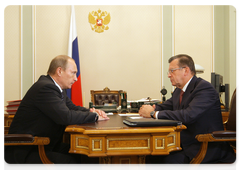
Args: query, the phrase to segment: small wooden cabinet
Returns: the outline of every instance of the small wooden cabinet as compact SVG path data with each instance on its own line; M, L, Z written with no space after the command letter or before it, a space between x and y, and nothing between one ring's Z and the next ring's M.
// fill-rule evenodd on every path
M10 115L6 113L4 113L0 115L3 120L3 126L10 126L14 117L14 115Z

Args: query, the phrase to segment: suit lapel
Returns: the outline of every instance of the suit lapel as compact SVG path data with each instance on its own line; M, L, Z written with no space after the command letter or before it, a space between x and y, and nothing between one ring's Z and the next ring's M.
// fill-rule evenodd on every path
M64 91L62 93L59 88L56 86L60 95L62 100L66 103L66 98L67 94L66 96L66 90L62 90ZM51 80L51 82L55 85L56 85L53 80L49 75L45 76L50 80Z
M66 104L66 96L67 98L66 90L63 90L62 94L63 96L63 100Z

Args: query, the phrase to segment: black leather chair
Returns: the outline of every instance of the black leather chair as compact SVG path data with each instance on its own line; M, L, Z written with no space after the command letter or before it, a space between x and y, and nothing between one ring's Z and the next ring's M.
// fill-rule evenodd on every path
M236 152L236 88L231 98L230 109L228 119L225 124L226 130L224 131L217 131L207 134L200 134L196 136L196 138L198 141L202 143L201 146L201 147L198 153L192 160L190 163L193 164L200 164L204 158L206 154L208 147L208 142L217 142L228 141L229 143L233 148Z
M44 145L48 145L50 143L50 139L47 137L41 137L33 136L29 134L7 134L9 127L10 126L1 126L0 129L4 134L2 135L0 135L0 146L21 145L38 145L39 156L40 156L42 162L48 170L55 170L57 169L54 163L51 162L46 155L44 148Z
M122 91L124 90L111 90L107 87L102 90L92 90L90 91L91 95L91 102L92 102L94 106L102 106L106 103L111 104L117 104L117 106L120 106L121 104L121 93L126 93Z

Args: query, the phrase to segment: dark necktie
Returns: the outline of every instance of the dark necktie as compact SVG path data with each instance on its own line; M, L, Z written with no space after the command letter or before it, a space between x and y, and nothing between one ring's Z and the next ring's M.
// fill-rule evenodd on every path
M62 91L61 95L62 101L64 98L63 92Z
M184 92L185 91L181 90L180 95L179 102L179 106L181 104L182 100L182 99Z

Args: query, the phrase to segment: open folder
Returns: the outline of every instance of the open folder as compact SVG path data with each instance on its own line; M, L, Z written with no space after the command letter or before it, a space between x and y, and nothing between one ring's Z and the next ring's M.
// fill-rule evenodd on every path
M137 117L127 117L127 118L123 120L123 124L124 123L129 126L137 127L150 126L175 126L182 125L182 123L183 122L174 120L158 119L147 118Z

